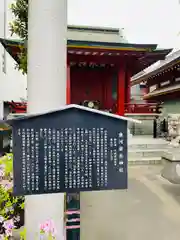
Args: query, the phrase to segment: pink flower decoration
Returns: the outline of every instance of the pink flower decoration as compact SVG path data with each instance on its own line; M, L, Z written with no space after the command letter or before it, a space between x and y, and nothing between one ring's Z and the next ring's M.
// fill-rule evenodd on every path
M7 182L4 186L5 190L7 190L11 189L12 185L8 183Z
M5 229L6 235L8 236L12 236L12 231L14 228L14 226L15 228L14 223L12 219L10 220L5 221L3 225Z
M54 222L51 220L47 220L47 221L41 224L40 225L40 231L46 234L51 234L52 237L55 237L56 233L57 233Z

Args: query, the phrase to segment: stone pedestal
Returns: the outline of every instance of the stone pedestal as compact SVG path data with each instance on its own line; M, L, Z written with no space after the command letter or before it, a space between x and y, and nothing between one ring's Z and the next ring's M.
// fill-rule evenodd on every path
M176 184L180 184L180 147L178 148L174 148L170 149L162 155L162 159L163 161L164 167L161 173L162 177L163 177L172 183Z

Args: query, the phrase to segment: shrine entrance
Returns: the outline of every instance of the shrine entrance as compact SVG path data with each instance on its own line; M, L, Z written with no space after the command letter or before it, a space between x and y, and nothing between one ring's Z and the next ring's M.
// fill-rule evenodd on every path
M113 68L108 67L104 66L106 67L98 67L94 68L86 67L71 67L71 103L74 104L81 104L85 101L96 101L100 104L99 105L98 109L107 110L111 109L113 105L114 101L114 100L112 96L113 73L114 75L117 71Z

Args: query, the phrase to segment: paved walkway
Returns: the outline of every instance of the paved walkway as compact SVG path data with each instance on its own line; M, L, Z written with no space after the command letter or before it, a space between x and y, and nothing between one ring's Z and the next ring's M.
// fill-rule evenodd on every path
M180 185L172 185L158 175L162 167L158 166L135 166L129 168L129 187L128 191L109 191L109 194L101 192L101 196L99 199L97 192L95 197L90 200L92 200L89 206L82 206L82 213L83 221L81 224L81 239L84 240L157 240L180 240ZM91 230L86 230L88 224ZM97 207L97 213L93 210ZM102 209L104 209L104 214L102 214ZM114 221L112 221L113 215L114 213ZM101 219L101 225L98 224ZM100 211L102 215L99 217ZM108 225L111 226L108 230ZM83 210L86 210L86 214Z

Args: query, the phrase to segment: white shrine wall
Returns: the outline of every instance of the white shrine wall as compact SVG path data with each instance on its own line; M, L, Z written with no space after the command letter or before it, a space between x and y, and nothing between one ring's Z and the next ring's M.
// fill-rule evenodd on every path
M13 100L14 101L19 101L22 99L20 98L26 99L27 97L27 89L26 91L27 85L27 79L25 75L22 75L22 73L16 69L15 70L15 65L16 63L12 58L7 52L5 52L6 56L5 55L6 67L6 75L3 71L4 58L3 57L4 52L4 48L0 43L0 101L9 101ZM10 38L14 39L18 37L15 36L11 36L9 29L9 22L12 21L12 16L11 12L9 8L10 4L14 1L10 0L5 0L7 1L0 1L0 38L4 38L4 23L6 27L6 38ZM4 21L4 2L6 2L6 21Z

